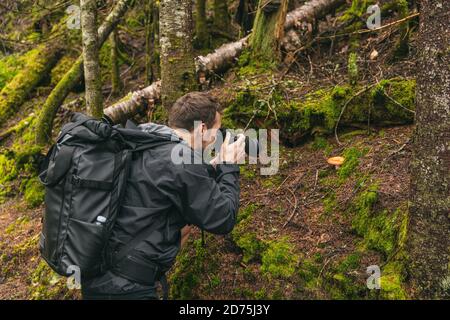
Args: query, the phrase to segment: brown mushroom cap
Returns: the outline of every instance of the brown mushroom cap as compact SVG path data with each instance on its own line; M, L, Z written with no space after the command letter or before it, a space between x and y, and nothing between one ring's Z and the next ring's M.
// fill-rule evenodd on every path
M340 156L335 156L337 157L332 157L327 160L327 162L331 165L339 166L343 164L345 160L345 158Z

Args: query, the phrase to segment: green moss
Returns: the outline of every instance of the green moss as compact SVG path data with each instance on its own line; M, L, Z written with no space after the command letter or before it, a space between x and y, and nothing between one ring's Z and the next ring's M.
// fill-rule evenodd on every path
M311 144L311 148L314 150L321 150L326 149L329 147L329 143L328 142L325 138L318 136L316 136L313 143Z
M196 291L204 279L205 275L213 273L217 270L218 264L217 259L212 256L214 252L216 252L214 248L207 248L202 246L200 239L193 241L193 247L185 246L177 257L173 272L169 275L171 285L170 290L171 299L191 299L196 298ZM210 239L209 235L205 238Z
M404 266L404 262L400 261L393 261L395 262L388 263L382 270L380 281L381 289L380 296L382 299L399 300L404 300L408 298L408 296L403 286L406 278L406 275Z
M244 165L246 166L241 166L240 171L240 176L248 180L252 180L256 178L257 174L256 170L257 170L255 166L249 165Z
M31 284L28 289L29 293L29 298L32 300L41 300L64 299L74 298L75 292L69 290L67 286L67 282L66 278L60 276L51 270L45 261L41 260L37 267L34 269L29 278Z
M15 231L22 229L22 227L30 222L30 218L27 216L22 216L18 218L5 229L4 232L7 234L11 234L15 233Z
M297 144L319 129L322 134L333 133L343 106L347 106L340 120L340 127L356 123L367 124L369 113L371 124L392 124L411 123L415 116L386 97L380 96L380 90L384 90L394 100L400 103L407 109L414 110L415 106L415 80L392 79L382 81L371 90L364 91L361 86L342 85L315 91L305 95L301 100L284 100L283 95L277 90L272 90L270 95L260 89L261 85L249 83L241 91L237 92L232 104L224 109L223 120L230 127L246 127L248 123L250 128L280 128L280 137L286 144Z
M25 184L24 198L28 206L32 208L36 207L43 203L45 194L45 189L43 185L42 185L37 177L33 177L27 181L26 186Z
M364 238L364 243L367 248L377 251L383 254L385 258L390 257L403 241L406 236L406 222L407 216L406 209L402 206L391 212L385 209L379 212L374 212L374 206L378 198L378 188L377 184L373 184L358 195L353 206L355 213L354 217L352 221L352 226L356 232Z
M358 55L354 52L349 53L347 69L348 71L348 76L352 85L354 85L357 83L358 79L358 64L357 66Z
M66 55L67 56L62 57L56 65L51 71L51 83L52 87L56 86L58 83L63 77L70 69L76 59L70 56Z
M368 149L363 149L356 147L351 147L344 150L343 156L345 160L343 164L337 169L339 179L341 183L343 182L355 172L359 164L359 159L367 153Z
M18 192L17 187L18 183L14 180L19 177L19 171L22 183L22 191L25 193L26 201L29 201L30 206L36 205L43 196L43 192L40 188L39 183L36 178L37 173L38 161L43 149L35 144L34 135L34 116L30 116L24 120L31 122L27 124L23 122L19 123L14 129L14 131L22 131L22 134L14 139L14 144L8 149L0 153L0 184L2 187L0 190L0 203L7 196L15 191ZM34 179L33 182L29 182L29 179Z
M0 90L16 75L23 66L23 60L19 58L16 54L12 54L7 56L0 59Z
M263 274L269 277L280 278L287 278L291 277L294 273L298 264L299 260L299 256L295 253L294 246L289 243L289 239L287 237L283 237L282 239L270 241L267 249L262 255L262 261L261 270Z
M240 209L238 216L238 222L231 234L233 240L236 244L243 252L243 262L247 263L252 260L260 257L265 248L265 244L262 240L258 239L257 235L253 232L249 231L252 224L253 218L253 214L259 206L252 203L244 208Z
M56 61L57 53L55 49L48 49L45 45L41 45L26 54L26 61L21 71L17 73L11 81L6 84L0 92L0 122L4 121L14 114L17 110L28 97L41 80L50 70Z
M254 58L250 49L244 49L243 53L239 56L237 66L237 73L240 77L244 79L247 77L251 76L270 72L274 70L275 66L272 62L255 58Z
M375 1L373 0L352 0L352 4L351 5L339 18L340 21L345 22L353 21L353 20L361 18L366 13L368 6L375 3Z
M330 193L323 199L324 211L325 214L331 214L335 212L337 208L338 204L337 200L336 199L336 195L334 191L330 191Z
M262 241L258 239L255 233L245 233L239 237L235 240L236 244L241 248L243 252L243 256L242 260L245 264L257 257L259 257L264 250L266 246Z

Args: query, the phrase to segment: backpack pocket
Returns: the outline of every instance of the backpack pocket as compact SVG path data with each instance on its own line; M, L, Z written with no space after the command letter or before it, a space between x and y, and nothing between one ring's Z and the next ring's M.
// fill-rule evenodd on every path
M99 271L100 264L99 263L105 243L105 228L103 224L90 223L71 218L70 217L68 227L68 235L65 243L62 263L68 268L72 265L79 267L81 269L89 272L86 277ZM81 239L80 235L84 235ZM71 257L70 261L67 257Z

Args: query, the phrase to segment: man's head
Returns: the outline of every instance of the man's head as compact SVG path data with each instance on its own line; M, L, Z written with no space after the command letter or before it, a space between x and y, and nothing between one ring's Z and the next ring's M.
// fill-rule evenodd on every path
M169 112L169 126L177 131L177 132L186 131L190 133L190 139L189 143L194 147L193 141L202 141L201 147L204 148L214 142L217 132L221 125L221 113L220 106L216 99L207 93L201 92L192 92L183 96L176 101ZM188 137L184 136L185 140Z

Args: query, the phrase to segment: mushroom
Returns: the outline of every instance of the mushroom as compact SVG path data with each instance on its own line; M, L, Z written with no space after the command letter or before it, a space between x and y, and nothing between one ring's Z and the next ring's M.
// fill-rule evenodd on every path
M335 156L337 157L332 157L327 160L328 164L333 165L334 165L337 170L344 162L345 160L345 158L340 156Z

